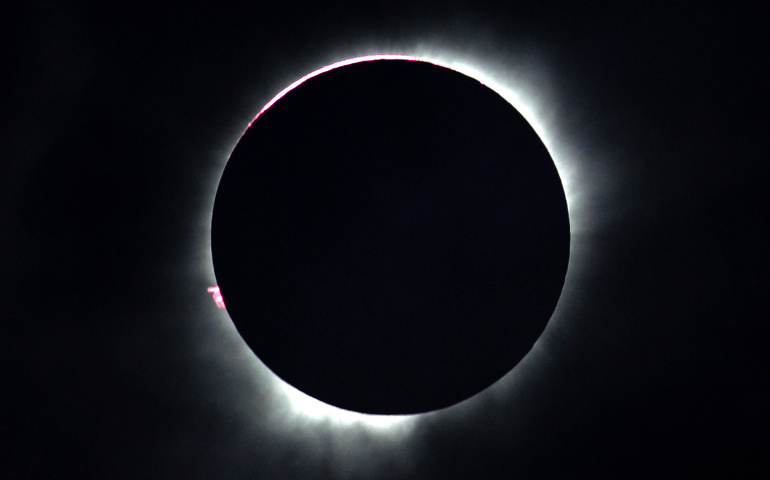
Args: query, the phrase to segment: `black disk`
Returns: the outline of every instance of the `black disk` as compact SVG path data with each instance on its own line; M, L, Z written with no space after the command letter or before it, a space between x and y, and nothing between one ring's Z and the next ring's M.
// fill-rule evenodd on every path
M510 371L530 349L550 319L561 292L569 258L570 231L566 199L555 165L537 134L521 115L495 92L466 75L428 63L400 60L368 61L334 69L305 81L259 116L237 145L220 180L213 213L212 246L215 273L231 319L250 348L280 378L317 399L345 409L376 414L418 413L446 407L475 395Z

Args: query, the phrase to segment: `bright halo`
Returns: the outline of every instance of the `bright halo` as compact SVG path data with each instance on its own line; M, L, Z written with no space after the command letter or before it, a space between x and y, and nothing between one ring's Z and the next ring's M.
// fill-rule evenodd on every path
M330 63L295 80L268 101L248 123L247 129L264 112L290 91L308 79L337 68L361 62L379 60L402 60L426 62L454 70L475 79L492 89L519 111L533 128L548 150L560 176L567 201L572 235L569 265L563 291L549 324L564 316L565 304L571 304L577 292L574 286L583 276L590 256L585 242L575 242L575 236L591 229L586 220L584 200L589 197L597 197L605 185L589 184L583 176L581 168L586 160L575 147L564 140L565 134L555 127L560 112L550 105L549 91L541 82L545 73L540 70L519 75L513 74L501 62L489 62L489 68L484 68L481 62L473 62L459 55L447 53L439 49L416 48L408 54L373 54L357 56ZM268 374L259 376L267 380L259 387L269 389L274 400L274 419L283 423L285 428L311 424L335 431L352 428L365 430L388 437L402 437L412 431L417 422L429 418L433 421L442 418L457 419L476 409L474 399L504 396L517 382L516 372L525 369L532 370L536 361L532 358L543 354L542 335L519 365L488 389L465 401L442 410L425 414L401 416L372 415L348 411L326 404L304 394L275 375L255 357L259 370ZM206 236L205 245L201 254L204 258L204 275L209 285L215 285L210 246L211 215L219 179L239 137L231 137L236 140L229 145L229 151L221 155L223 160L213 181L205 216Z
M378 415L366 414L345 410L322 402L300 391L284 381L278 379L276 386L279 393L279 400L286 403L290 409L292 414L305 420L318 423L327 423L333 426L340 427L358 426L377 432L401 433L408 432L414 424L415 415Z

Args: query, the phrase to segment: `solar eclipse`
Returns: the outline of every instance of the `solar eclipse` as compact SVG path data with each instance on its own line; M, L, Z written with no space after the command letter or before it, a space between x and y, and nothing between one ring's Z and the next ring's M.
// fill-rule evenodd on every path
M355 59L312 73L284 90L258 114L232 154L218 187L212 223L212 251L216 278L236 328L255 353L276 375L313 397L344 409L371 414L414 414L444 408L471 397L501 378L525 356L547 324L561 293L569 259L570 229L567 202L561 180L545 145L521 114L492 89L459 72L411 57L390 56Z

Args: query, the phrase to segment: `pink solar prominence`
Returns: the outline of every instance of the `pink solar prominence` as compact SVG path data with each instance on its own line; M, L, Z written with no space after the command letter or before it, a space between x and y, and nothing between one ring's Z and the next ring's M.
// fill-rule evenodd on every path
M225 304L219 288L218 286L212 286L208 287L207 291L211 293L214 300L218 308L225 309Z

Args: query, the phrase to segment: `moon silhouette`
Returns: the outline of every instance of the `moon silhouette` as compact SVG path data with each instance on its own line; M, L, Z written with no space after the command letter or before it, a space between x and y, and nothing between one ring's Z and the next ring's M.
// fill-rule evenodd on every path
M526 355L548 323L560 296L570 256L570 226L565 192L554 163L539 136L515 108L479 81L447 68L426 62L390 59L352 63L305 79L260 113L234 149L219 184L214 205L211 238L215 274L230 317L247 345L277 376L311 396L344 409L373 414L413 414L447 407L477 394L505 375Z

